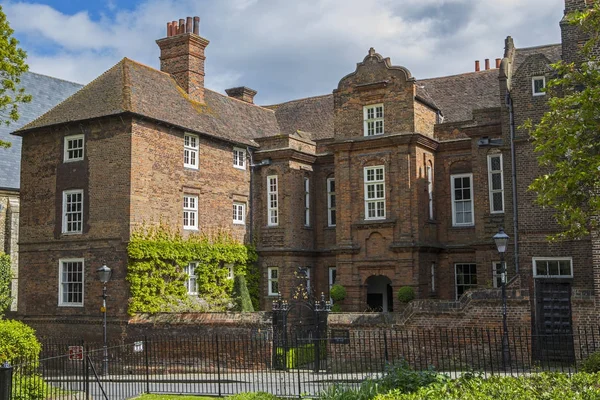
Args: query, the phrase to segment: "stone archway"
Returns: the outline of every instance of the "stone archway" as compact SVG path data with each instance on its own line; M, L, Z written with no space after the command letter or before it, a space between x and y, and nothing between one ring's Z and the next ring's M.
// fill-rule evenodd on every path
M367 304L370 310L381 312L393 312L393 292L390 279L386 276L382 275L372 275L366 280L367 290Z

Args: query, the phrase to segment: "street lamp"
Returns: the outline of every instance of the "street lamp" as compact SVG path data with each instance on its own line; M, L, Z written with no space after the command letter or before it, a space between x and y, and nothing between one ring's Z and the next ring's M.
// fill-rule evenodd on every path
M503 362L503 366L506 370L509 360L508 334L507 319L507 305L506 282L506 271L505 254L509 237L504 231L501 226L498 233L492 237L493 238L500 256L500 271L495 271L501 274L501 283L502 305L503 329L502 340Z
M103 303L101 309L103 316L103 362L102 375L108 375L108 359L107 336L107 329L106 310L107 288L106 284L111 279L112 270L104 264L96 270L98 278L103 285L102 295Z

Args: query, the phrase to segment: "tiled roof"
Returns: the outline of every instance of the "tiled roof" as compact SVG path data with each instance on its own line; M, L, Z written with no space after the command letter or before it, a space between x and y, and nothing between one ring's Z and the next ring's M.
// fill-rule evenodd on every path
M417 93L421 90L425 90L433 100L435 104L442 112L445 122L452 122L468 120L472 119L472 111L476 109L492 107L497 107L500 101L499 96L498 69L491 69L482 71L429 79L419 80L416 83L418 87Z
M0 149L0 188L13 189L19 189L20 183L21 143L21 138L10 134L13 131L32 121L80 89L82 85L43 75L28 72L21 75L21 86L25 88L25 92L32 95L32 102L19 105L19 111L20 117L18 121L12 123L8 126L4 124L0 125L0 140L12 143L11 148L5 149Z
M279 128L273 111L219 94L205 89L205 104L198 103L190 99L170 75L126 58L117 64L90 83L77 93L38 119L22 128L18 133L45 126L129 112L175 125L187 130L201 133L236 143L255 145L254 138L279 134Z
M542 54L546 56L552 63L556 62L560 60L562 56L562 44L550 44L552 45L547 45L525 48L516 48L513 68L513 72L515 72L527 57L536 54Z
M282 134L291 134L300 131L310 134L311 139L316 140L333 137L334 132L333 113L334 105L333 94L325 95L301 99L265 107L275 111L276 118Z

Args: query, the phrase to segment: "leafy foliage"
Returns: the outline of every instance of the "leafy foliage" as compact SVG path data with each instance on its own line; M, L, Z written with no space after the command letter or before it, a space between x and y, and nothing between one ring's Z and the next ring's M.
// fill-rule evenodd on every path
M31 96L26 94L23 88L19 88L20 80L20 76L29 69L25 62L26 54L22 49L18 47L19 42L12 36L14 32L11 28L1 6L0 7L0 50L2 54L0 58L0 122L4 123L8 125L11 121L17 121L19 117L18 108L19 103L26 103L31 101ZM0 140L0 147L10 147L10 143L4 142Z
M415 292L413 287L408 286L404 286L400 288L399 288L397 293L397 297L400 302L403 303L408 303L416 298L415 293Z
M582 362L580 370L583 372L592 373L596 373L600 372L600 351L596 351L590 355Z
M230 400L277 400L280 398L276 396L269 393L263 392L244 392L246 393L241 393L228 397L226 397Z
M248 263L255 260L252 249L236 241L225 230L210 234L197 234L184 238L177 232L163 225L144 227L133 233L128 246L129 261L127 279L130 284L131 296L128 310L129 314L200 310L208 309L214 311L227 309L233 289L233 281L228 278L228 271L224 264L233 264L236 275L245 275ZM188 296L185 285L188 276L183 269L191 262L197 262L196 275L198 297Z
M333 284L330 290L330 297L331 297L333 301L340 301L344 300L347 294L345 287L340 284Z
M47 394L52 392L56 393L56 388L53 388L43 380L42 376L37 374L30 374L26 375L19 373L15 373L13 376L12 395L11 400L43 400L48 398Z
M1 318L10 305L12 300L11 293L11 281L12 279L11 262L10 256L1 252L0 253L0 318Z
M546 88L549 108L537 125L533 126L530 120L523 126L529 130L538 156L538 162L545 172L530 185L530 189L537 193L536 203L544 207L554 208L556 220L563 230L549 238L554 240L580 238L589 234L591 230L598 228L599 222L596 218L600 211L600 107L600 62L594 50L599 45L600 19L600 1L595 0L587 10L570 14L567 18L569 22L580 26L590 38L581 49L580 55L583 62L571 63L560 61L552 66L557 77L550 80Z
M41 351L41 346L35 335L35 331L27 325L19 321L13 320L0 320L0 364L7 361L12 365L16 365L24 362L31 363L37 363L39 359L39 355Z
M241 275L236 275L234 281L233 295L236 307L236 311L247 312L253 312L254 310L250 297L247 286L245 277Z
M256 250L254 246L247 246L248 258L246 274L247 286L254 310L260 310L260 271L257 264L258 256Z

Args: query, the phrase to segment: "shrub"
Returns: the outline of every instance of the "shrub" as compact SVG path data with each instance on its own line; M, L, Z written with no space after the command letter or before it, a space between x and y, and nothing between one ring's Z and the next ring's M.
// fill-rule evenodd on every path
M13 365L19 364L24 362L31 363L37 363L39 359L39 355L41 351L41 346L35 335L35 331L27 325L19 321L11 320L0 320L0 364L6 361Z
M1 252L0 253L0 318L3 316L4 312L10 305L12 300L11 295L11 282L12 278L11 263L10 256Z
M248 290L245 277L241 275L236 275L234 281L233 296L234 298L236 311L247 312L253 312L254 310L253 306Z
M333 304L331 308L331 312L341 312L342 310L340 305L338 304Z
M53 392L56 394L63 392L46 384L40 375L32 374L34 375L24 375L17 373L13 375L12 395L11 400L43 400L48 398L47 394Z
M243 393L240 393L226 398L232 400L279 400L279 397L276 396L269 393L263 392L247 392Z
M583 372L592 373L596 373L600 372L600 351L596 351L590 355L582 362L580 370Z
M339 284L335 284L331 287L330 292L330 296L335 302L344 300L347 294L345 287Z
M413 288L409 286L404 286L400 288L399 288L397 293L397 297L400 302L403 303L408 303L416 298L415 293L415 292Z

